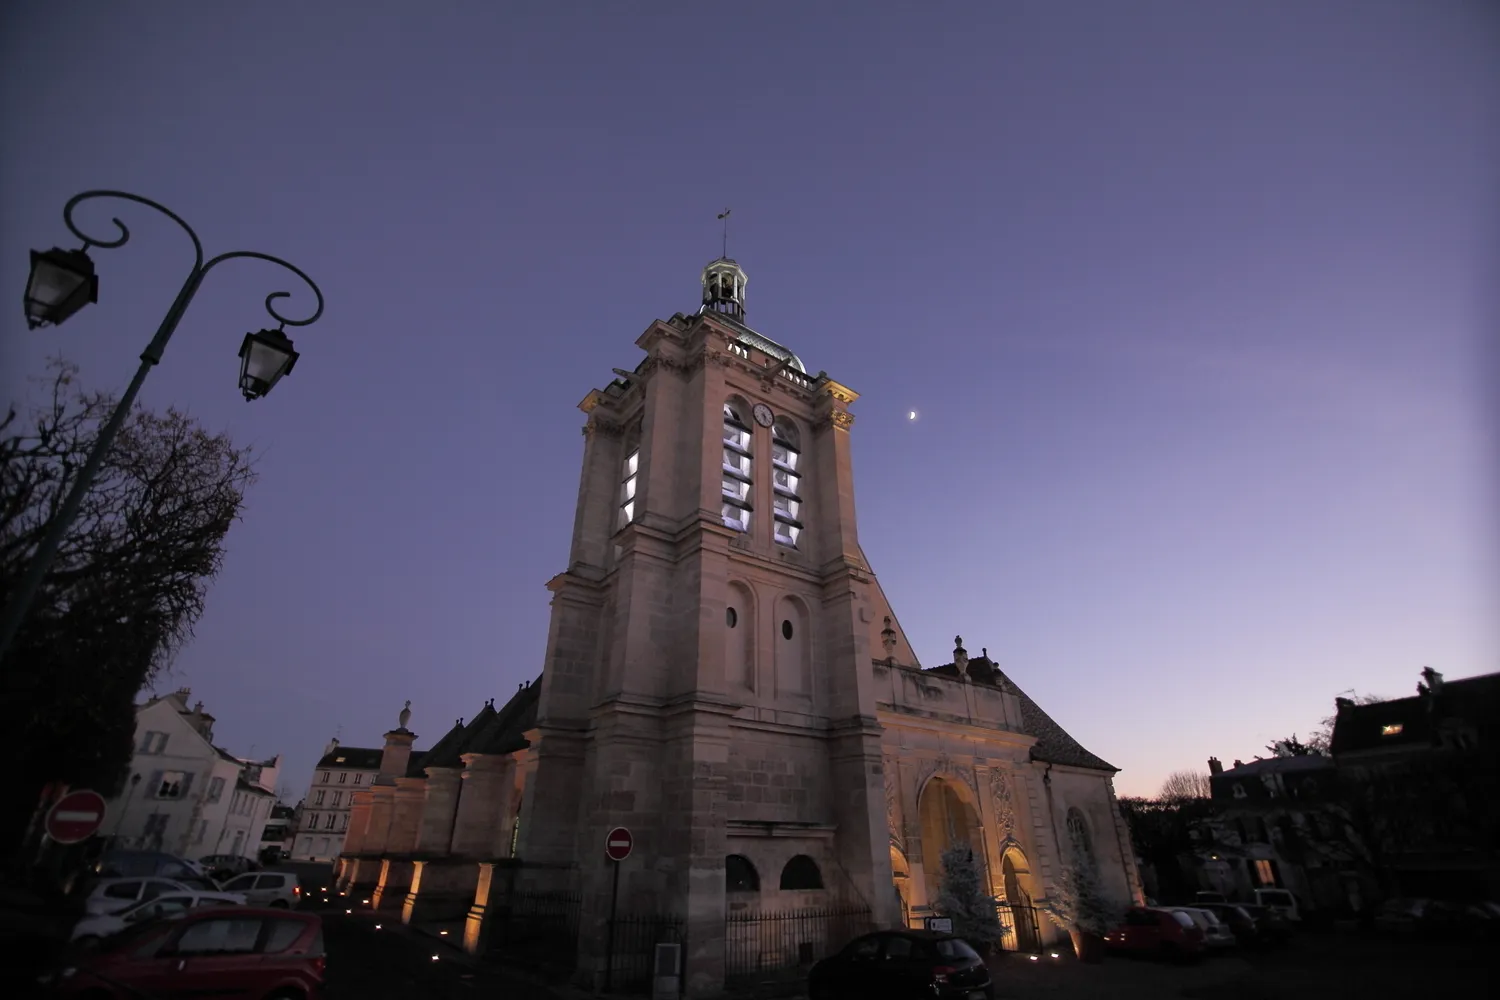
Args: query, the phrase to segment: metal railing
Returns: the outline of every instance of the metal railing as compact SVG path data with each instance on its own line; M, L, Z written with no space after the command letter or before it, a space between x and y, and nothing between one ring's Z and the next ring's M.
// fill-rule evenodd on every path
M837 951L854 938L875 929L870 909L864 905L850 904L770 913L754 911L728 914L726 918L725 960L727 978L803 968Z
M623 992L646 992L652 988L655 951L657 944L681 944L685 959L686 946L685 921L679 916L647 915L619 915L614 919L612 936L613 952L608 958L609 968L607 979L612 990ZM679 992L684 978L679 967Z
M576 893L511 893L497 903L487 916L486 939L488 955L511 964L540 968L571 969L576 963L580 918L580 896Z

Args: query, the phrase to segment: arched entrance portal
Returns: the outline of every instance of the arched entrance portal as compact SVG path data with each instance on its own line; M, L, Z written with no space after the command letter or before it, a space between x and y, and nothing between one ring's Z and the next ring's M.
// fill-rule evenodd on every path
M934 904L938 898L941 886L943 853L952 846L966 846L971 848L983 874L986 869L982 825L974 806L961 794L957 785L942 777L934 777L928 781L920 793L918 810L921 824L921 857L928 905ZM981 882L988 885L989 879L982 876Z
M1002 880L1005 904L1010 913L1008 936L1013 936L1013 949L1022 952L1035 952L1041 949L1040 934L1032 899L1027 887L1030 882L1030 873L1024 857L1017 848L1012 847L1005 852L1002 861Z

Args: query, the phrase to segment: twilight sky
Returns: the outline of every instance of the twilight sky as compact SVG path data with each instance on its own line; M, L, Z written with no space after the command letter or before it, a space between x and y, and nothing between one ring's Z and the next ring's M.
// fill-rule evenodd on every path
M59 350L82 365L86 385L120 391L191 262L186 240L170 223L130 206L83 215L103 234L112 210L136 233L127 248L97 252L101 301L58 330L28 333L19 308L28 248L71 244L59 212L73 192L114 186L162 200L198 228L209 253L246 248L288 257L319 281L329 304L319 324L294 334L302 360L271 396L250 406L235 391L240 336L265 325L261 298L298 285L267 264L227 264L207 282L141 397L153 408L176 404L261 452L260 474L194 640L158 688L188 685L218 718L218 740L235 753L283 754L297 795L326 739L376 746L408 697L421 746L541 670L549 611L543 582L565 567L582 447L577 400L641 357L632 341L652 319L697 307L699 267L719 252L718 210L733 206L730 251L749 271L748 322L861 393L853 435L862 544L926 666L950 660L953 635L989 652L1060 724L1117 767L1120 794L1152 793L1170 770L1259 753L1270 739L1311 730L1341 690L1408 695L1425 664L1456 678L1496 670L1500 644L1495 338L1500 254L1500 13L1479 0L1314 0L1310 2L657 4L413 2L63 4L16 0L0 9L0 246L12 304L0 310L0 371L7 400Z

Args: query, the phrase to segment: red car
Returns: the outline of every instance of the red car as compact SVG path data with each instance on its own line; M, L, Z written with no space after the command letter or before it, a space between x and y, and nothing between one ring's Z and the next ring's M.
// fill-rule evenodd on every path
M1104 936L1105 945L1110 950L1152 955L1181 960L1191 960L1201 957L1205 949L1204 934L1187 913L1149 907L1136 907L1126 911L1124 923Z
M316 914L233 906L194 911L179 919L149 922L103 940L96 950L74 954L60 970L42 980L62 997L115 998L134 1000L141 995L160 998L211 996L255 1000L314 1000L322 996L325 960L321 919Z

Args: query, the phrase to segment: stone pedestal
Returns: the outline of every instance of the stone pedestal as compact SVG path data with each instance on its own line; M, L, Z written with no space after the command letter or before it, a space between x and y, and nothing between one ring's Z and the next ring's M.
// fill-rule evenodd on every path
M416 847L418 853L431 856L450 854L462 779L462 768L431 768L426 770L427 778L422 814Z
M405 898L402 910L403 923L455 920L463 918L472 908L481 871L479 863L471 860L445 858L414 861L410 888Z
M510 808L514 781L511 758L504 756L465 754L462 758L465 764L451 842L451 854L476 860L494 858L498 853L496 841L505 824L506 810Z

